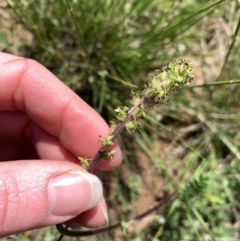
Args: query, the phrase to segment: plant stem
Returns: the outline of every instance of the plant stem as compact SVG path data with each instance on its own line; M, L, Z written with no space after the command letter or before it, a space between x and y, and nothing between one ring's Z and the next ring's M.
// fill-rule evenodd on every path
M82 231L72 230L68 230L61 224L56 225L57 228L60 233L67 236L74 237L89 236L101 233L115 229L119 227L121 227L122 222L118 222L118 223L111 225L107 227L104 227L93 230ZM175 191L170 194L166 197L157 203L156 205L142 213L139 214L127 221L137 221L143 218L151 213L155 211L162 206L171 200L177 193L176 189Z
M111 141L114 141L118 136L124 129L127 123L133 119L134 114L140 107L140 106L145 104L148 100L149 99L145 96L144 95L136 105L135 105L128 111L126 116L124 120L120 122L119 123L109 136L112 136ZM108 146L102 146L96 154L92 159L89 164L88 169L87 167L88 172L92 173L95 167L109 148Z
M207 83L202 84L198 85L193 85L187 86L184 88L195 88L202 87L213 86L226 85L235 84L239 84L240 82L240 80L228 80L224 81L219 81Z

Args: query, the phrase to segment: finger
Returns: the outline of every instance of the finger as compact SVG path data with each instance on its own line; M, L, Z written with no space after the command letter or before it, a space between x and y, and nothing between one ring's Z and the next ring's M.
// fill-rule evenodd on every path
M79 228L82 226L84 226L90 228L95 228L108 225L108 218L107 207L104 198L102 198L100 202L94 207L93 208L82 213L80 215L73 219L67 222L65 222L66 225L73 228Z
M91 228L96 228L100 226L103 226L108 225L108 216L106 204L104 198L102 198L100 202L94 207L93 208L82 213L74 219L74 221L82 226L88 227Z
M0 164L0 236L3 237L11 234L58 223L64 222L95 206L102 198L102 186L98 178L94 175L90 174L83 170L77 165L68 162L36 160L37 161L22 161L4 162ZM95 220L102 219L101 214L96 214Z
M61 144L57 138L51 135L45 131L33 122L24 114L20 112L0 112L0 140L4 140L0 144L0 160L4 160L31 159L29 158L35 159L39 158L53 160L66 160L71 161L75 163L79 163L78 159L74 156Z
M0 146L0 150L2 153L0 154L1 160L27 159L31 158L33 159L38 157L42 159L57 160L66 160L80 164L76 156L75 156L65 148L59 140L59 139L51 135L45 131L29 119L24 113L18 112L0 112L0 140L5 140L9 141L22 142L20 143L10 143L4 143L4 145ZM98 166L100 170L111 170L117 167L120 163L112 159L107 160L102 160ZM121 153L119 146L115 144L112 148L120 151L117 151L117 155L120 155L116 159L121 161ZM23 141L27 141L28 145L30 142L35 148L35 155L32 155L33 148L27 149L29 147ZM9 144L9 146L5 145ZM11 148L11 152L9 148Z
M0 53L0 83L1 87L0 92L0 111L13 111L17 110L26 113L28 117L38 124L45 131L58 138L63 146L76 156L81 156L91 158L101 146L98 136L108 136L110 132L109 127L99 115L72 91L68 88L44 67L36 62L31 60L19 58ZM115 166L119 165L123 156L116 142L114 146L116 153L109 165L107 161L104 166L108 170ZM2 61L5 57L9 61ZM117 164L112 165L113 161Z

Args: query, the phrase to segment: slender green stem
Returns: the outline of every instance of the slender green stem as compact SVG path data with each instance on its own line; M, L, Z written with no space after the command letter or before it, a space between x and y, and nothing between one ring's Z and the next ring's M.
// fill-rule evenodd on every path
M220 81L208 83L201 84L199 85L195 85L187 86L184 88L197 88L201 87L214 86L224 85L233 84L239 84L240 82L240 80L230 80L226 81Z
M238 18L238 22L233 36L233 39L228 49L228 51L225 58L224 65L222 68L220 75L221 77L222 72L225 68L229 60L229 57L232 51L238 37L240 28L240 18Z
M79 34L80 40L81 38L81 43L84 48L85 44L85 43L82 32L80 27L76 16L74 11L73 10L70 0L66 0L66 2L70 11L70 13L74 22L75 25Z

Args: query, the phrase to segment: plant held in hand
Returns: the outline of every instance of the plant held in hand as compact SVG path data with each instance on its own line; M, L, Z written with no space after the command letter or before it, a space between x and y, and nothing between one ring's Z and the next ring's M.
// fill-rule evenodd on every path
M169 101L171 93L179 89L193 80L194 75L192 66L186 59L180 59L173 62L159 70L153 75L151 80L141 94L132 92L132 98L129 102L133 105L129 107L123 106L118 107L115 111L117 113L116 120L110 121L111 128L111 132L109 136L105 137L100 137L102 144L101 148L91 160L83 157L79 157L81 165L86 168L91 174L100 160L110 158L114 155L114 151L109 150L117 136L126 128L129 132L134 131L139 128L139 119L144 118L148 109L153 107L162 99ZM63 235L76 237L77 236L86 236L108 231L121 226L121 222L114 225L94 230L82 231L68 230L64 228L62 224L58 224L57 227L58 231ZM172 198L177 192L176 190L152 208L133 218L130 220L136 220L140 219L154 211ZM60 236L59 240L61 240Z

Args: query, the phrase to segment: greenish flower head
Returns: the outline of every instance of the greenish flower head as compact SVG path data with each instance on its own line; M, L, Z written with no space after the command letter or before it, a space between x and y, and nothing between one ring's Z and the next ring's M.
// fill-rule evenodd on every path
M110 150L112 151L108 151L105 153L104 154L102 158L104 159L108 159L111 158L112 159L116 151L114 150Z
M87 169L87 168L89 165L90 159L82 157L78 157L78 161L79 160L82 167L86 169Z
M117 115L117 119L122 121L123 120L126 118L127 112L129 109L128 107L124 106L123 107L122 106L118 107L116 110L115 108L115 112L119 113Z
M183 59L179 59L162 68L161 70L157 71L152 80L149 84L149 86L145 91L144 93L148 99L149 98L154 99L156 103L157 102L161 99L163 98L167 100L169 100L169 95L171 91L176 90L187 84L192 81L194 75L193 72L193 68L192 66L187 60Z
M109 135L111 136L104 137L100 137L101 143L102 141L102 146L105 147L109 147L113 145L113 141L112 140L113 136Z

